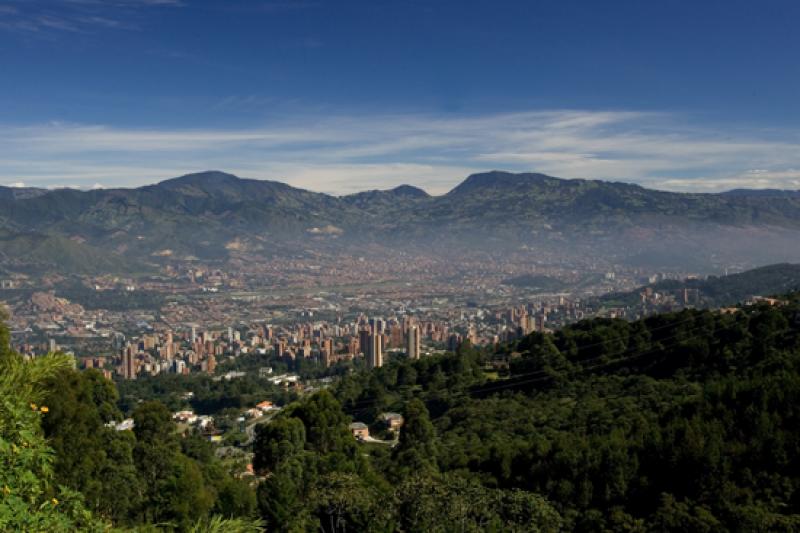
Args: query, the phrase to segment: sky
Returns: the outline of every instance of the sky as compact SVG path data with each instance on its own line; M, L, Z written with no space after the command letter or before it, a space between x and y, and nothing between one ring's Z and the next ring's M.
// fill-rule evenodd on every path
M277 180L333 195L410 183L436 194L444 193L470 174L491 169L541 172L560 177L624 181L667 190L716 191L742 187L800 189L800 1L666 0L391 1L233 0L0 0L0 185L51 187L132 187L210 168L246 177Z

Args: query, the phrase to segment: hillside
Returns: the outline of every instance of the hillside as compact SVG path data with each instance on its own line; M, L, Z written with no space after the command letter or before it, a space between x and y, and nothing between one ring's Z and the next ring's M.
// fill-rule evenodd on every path
M0 263L8 270L40 274L47 273L73 274L136 273L144 273L149 269L136 260L127 260L118 255L107 253L92 246L62 236L32 233L18 234L6 234L0 230Z
M735 305L755 296L772 296L800 290L800 264L776 264L726 276L710 276L706 279L666 280L645 286L630 292L609 294L600 299L607 303L617 303L627 305L634 305L640 301L640 294L644 291L676 293L685 289L698 291L699 299L696 303L702 307L722 307Z
M800 295L787 295L782 306L758 305L730 313L693 310L652 316L636 322L593 318L548 334L534 333L512 344L480 352L465 344L454 353L411 360L399 355L372 372L342 361L331 387L303 396L256 429L252 465L259 477L247 482L228 475L208 442L196 436L179 438L169 409L156 400L133 403L134 432L113 431L103 424L119 418L117 389L95 369L80 373L68 369L68 360L39 387L18 386L26 395L8 393L7 440L35 455L36 463L9 462L4 470L15 513L5 514L12 525L49 507L49 483L34 486L26 505L15 495L33 479L54 480L74 491L58 497L121 527L170 520L183 529L214 514L262 518L271 531L577 531L622 531L793 532L800 527L800 336ZM387 431L381 413L402 412L403 423L395 445L354 439L348 427L354 419L378 433ZM11 379L41 375L9 366L22 360L8 354L7 330L0 324L0 362ZM242 385L223 382L226 398L252 403ZM35 358L30 364L41 366L52 358ZM85 511L72 520L93 520ZM85 451L107 449L112 455Z
M631 265L700 268L731 262L754 264L800 260L800 249L795 245L800 235L800 196L783 192L733 192L729 194L683 194L651 190L631 184L587 180L564 180L540 174L485 173L472 175L444 196L432 196L411 185L338 197L299 189L279 182L244 179L218 171L192 174L136 189L78 190L1 189L0 194L0 230L7 235L39 234L80 243L104 253L110 261L135 261L155 265L169 261L251 259L263 253L276 254L300 241L310 241L320 253L333 250L341 252L367 243L419 251L434 248L442 253L465 248L496 253L523 247L536 248L565 260L590 254ZM16 253L8 247L2 252L6 268ZM227 246L234 241L243 245Z
M517 490L554 508L564 531L796 531L800 524L800 423L795 406L800 396L800 328L796 322L800 307L796 297L785 307L757 306L732 314L689 310L633 322L603 319L584 321L551 334L536 333L496 352L481 354L465 346L453 357L430 358L419 361L397 360L369 375L354 375L337 386L336 395L352 418L368 424L379 423L378 413L389 410L403 411L414 432L388 462L378 453L373 460L391 481L415 479L414 472L440 476L440 495L458 479L484 501L487 492ZM481 369L488 365L510 364L509 376L491 381ZM467 524L482 517L481 506L461 517ZM447 516L445 510L431 505L431 521Z

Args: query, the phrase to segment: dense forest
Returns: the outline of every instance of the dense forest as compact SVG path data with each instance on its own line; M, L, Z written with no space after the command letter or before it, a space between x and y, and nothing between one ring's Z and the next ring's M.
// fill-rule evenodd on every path
M516 344L482 353L465 345L457 354L417 361L397 360L371 373L353 374L340 381L331 394L324 393L261 431L256 444L256 466L271 477L259 488L259 503L265 519L275 529L443 531L796 531L800 526L800 428L797 406L800 394L800 304L794 299L782 307L758 306L734 313L689 310L633 322L603 319L585 321L552 334L532 334ZM347 422L342 412L375 428L382 410L402 410L406 421L396 448L361 443L368 456L358 455L344 431L320 434L320 420ZM508 365L508 378L499 380L484 369Z
M228 520L229 530L254 530L261 523L270 531L797 531L800 524L800 298L788 297L784 306L759 305L728 313L694 310L658 315L634 322L606 319L587 320L550 334L535 333L512 344L477 350L465 343L456 353L413 361L400 357L371 372L356 368L335 380L330 388L293 400L270 423L259 426L252 447L256 481L246 482L231 475L202 438L177 434L168 409L158 401L142 401L133 406L134 430L118 432L104 426L121 415L118 389L94 372L77 373L56 356L25 362L7 351L8 333L0 328L1 388L0 441L5 459L0 466L0 529L52 530L155 527L202 531ZM397 439L391 441L380 415L388 410L403 413L404 423ZM347 428L353 420L365 423L381 441L356 441Z

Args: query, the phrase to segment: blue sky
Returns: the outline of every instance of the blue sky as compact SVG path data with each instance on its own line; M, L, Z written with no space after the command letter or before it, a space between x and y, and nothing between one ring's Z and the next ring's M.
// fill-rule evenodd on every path
M414 183L434 193L445 192L471 172L490 169L543 171L558 176L624 180L672 190L720 190L735 187L800 188L800 68L796 67L800 51L800 3L792 1L530 1L520 2L241 0L0 0L0 183L45 186L134 186L197 170L214 168L333 193Z

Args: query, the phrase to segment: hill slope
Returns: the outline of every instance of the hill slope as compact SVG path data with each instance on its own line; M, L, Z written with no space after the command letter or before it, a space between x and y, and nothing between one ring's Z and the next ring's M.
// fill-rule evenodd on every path
M647 289L653 292L671 292L675 293L688 289L698 291L697 304L703 307L723 307L735 305L755 296L772 296L800 290L800 264L791 264L786 263L766 266L727 276L711 276L706 279L666 280L645 286L630 292L609 294L601 299L606 302L615 302L627 305L635 305L640 299L640 294Z
M334 390L348 413L366 424L377 423L381 410L404 411L414 421L412 434L403 444L418 454L394 452L391 461L375 462L390 479L418 474L468 479L490 490L519 490L545 498L560 514L565 531L796 531L800 523L800 421L796 407L800 394L800 305L796 297L784 307L759 306L728 314L694 310L654 316L636 322L602 319L584 321L551 334L536 333L498 351L481 354L465 346L456 355L412 361L400 358L373 372L349 376ZM488 381L482 369L489 363L510 363L509 377ZM427 411L417 405L422 398Z

